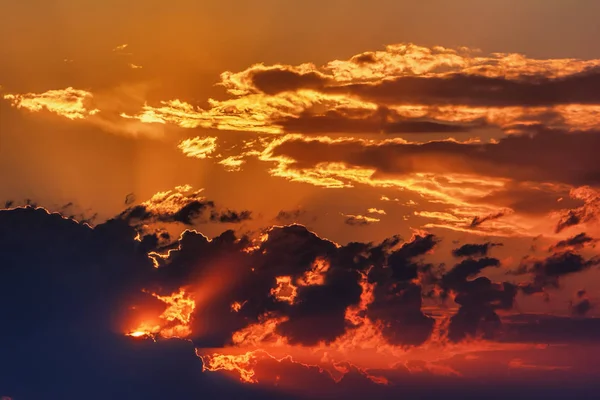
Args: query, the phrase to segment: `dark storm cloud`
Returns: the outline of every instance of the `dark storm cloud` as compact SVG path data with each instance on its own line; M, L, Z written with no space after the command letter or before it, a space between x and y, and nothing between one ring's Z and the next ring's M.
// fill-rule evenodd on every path
M468 132L475 128L485 126L484 122L476 122L468 124L459 124L432 120L403 118L391 110L382 107L375 111L361 110L347 110L343 112L338 110L330 110L323 114L313 114L309 112L305 112L296 117L289 117L279 120L274 120L273 124L282 126L286 132L300 132L304 134L343 133L387 133L391 134L402 133L455 133Z
M517 291L517 287L509 282L495 283L486 277L477 277L485 268L492 267L496 268L500 266L500 262L497 258L484 257L479 259L471 258L464 259L442 276L440 284L443 291L442 298L454 293L454 302L460 306L456 314L451 317L450 324L448 328L448 338L453 341L459 341L467 337L474 337L481 335L486 338L492 338L501 326L501 321L496 311L500 309L507 310L512 309ZM489 243L478 247L462 247L457 249L461 254L466 252L472 255L486 255Z
M395 327L405 324L402 333L390 327L386 333L397 343L416 344L428 339L434 320L421 313L421 287L409 282L416 277L417 270L429 267L413 259L430 251L437 241L431 234L403 244L397 251L390 250L399 243L399 238L391 238L377 245L366 243L350 243L342 247L320 237L300 225L270 228L268 238L253 252L244 251L250 244L246 238L237 238L231 230L211 240L196 232L188 231L183 234L175 251L171 251L169 258L157 260L162 264L157 273L161 287L170 292L190 282L201 282L211 271L211 267L219 266L219 273L227 279L226 290L201 309L192 325L194 342L201 346L218 347L227 344L235 331L258 321L265 314L286 319L277 326L277 332L292 344L315 345L320 342L331 342L353 328L346 319L346 308L358 304L362 292L361 277L373 265L369 279L374 278L378 270L382 275L376 290L376 301L368 311L369 317ZM296 296L292 303L275 297L272 292L278 277L289 277L290 283L296 287ZM325 263L320 284L300 284L305 275L313 269L316 262ZM231 305L234 301L242 305L238 312L231 312ZM206 333L205 321L211 320L210 333ZM398 284L405 285L406 290L399 290ZM391 308L389 304L397 304L398 309Z
M268 315L285 318L275 330L290 343L309 346L332 341L355 328L345 317L347 307L359 305L363 289L361 282L365 274L373 287L373 302L363 311L366 317L383 327L383 335L389 343L400 345L417 345L426 341L433 331L434 319L422 311L422 300L426 287L436 285L453 293L460 308L450 324L450 340L457 340L480 333L491 333L500 324L495 310L512 308L516 286L506 283L494 283L482 277L471 280L485 268L499 266L495 258L464 259L443 275L437 266L424 261L424 257L435 249L439 239L430 234L416 235L409 242L392 237L378 244L353 242L340 246L298 225L271 228L266 239L253 251L247 251L254 242L229 230L212 239L194 231L185 231L175 243L160 247L171 238L164 231L148 235L137 241L135 228L119 217L91 227L43 210L29 207L0 211L0 301L11 306L0 309L0 317L9 327L0 334L5 353L0 371L0 385L18 398L37 397L42 394L60 398L122 398L133 393L151 399L221 394L241 398L233 387L224 389L200 373L202 364L194 355L191 344L177 340L137 341L124 337L118 322L133 312L128 305L153 301L144 289L167 295L185 286L198 284L198 294L210 293L215 288L222 289L199 301L191 323L193 343L197 346L219 347L229 343L233 333ZM292 303L274 297L272 290L280 276L288 276L297 287L296 297ZM319 284L299 284L308 271L314 271L315 262L325 263ZM171 250L155 269L147 252ZM242 304L237 313L230 310L233 301ZM35 378L44 383L32 388L30 382ZM42 370L34 368L33 359ZM89 387L99 388L91 394Z
M150 367L143 359L147 356L165 356L164 362L182 363L177 370L184 377L189 376L185 369L198 370L189 365L190 357L171 346L171 351L162 346L148 348L149 354L142 356L114 331L115 321L125 301L139 295L139 291L148 281L152 268L145 254L139 251L134 240L135 232L122 221L113 221L93 229L88 226L39 209L22 208L0 212L0 301L11 306L1 308L0 313L4 326L12 326L0 333L3 352L0 370L0 386L5 393L11 393L16 398L123 398L133 388L141 393L147 391L149 396L158 396L154 392L169 395L165 385L174 378L173 373L163 375L153 384L149 381L141 382L154 374L164 373L161 366ZM132 373L135 368L139 376Z
M368 306L367 315L372 321L383 323L383 335L390 343L404 345L417 345L426 341L431 334L434 324L433 318L424 314L421 309L422 303L422 287L413 281L418 278L420 272L430 272L433 266L422 262L418 259L435 248L438 241L433 235L415 236L412 241L404 243L399 249L392 252L389 256L386 265L375 265L369 272L368 278L371 283L375 283L374 298L372 303Z
M254 262L260 279L273 284L276 276L290 276L294 283L311 269L315 261L320 258L328 261L329 267L323 275L322 285L298 286L297 297L293 304L282 303L275 306L289 319L278 326L278 332L288 338L291 343L314 345L320 341L329 342L334 340L346 331L345 311L348 306L358 304L362 290L359 284L360 272L366 268L371 246L363 244L338 247L333 243L318 236L298 224L285 227L272 229L269 233L269 237L255 254ZM253 305L254 301L250 298L249 305Z
M419 172L426 172L443 174L454 173L475 174L494 177L509 178L523 182L556 182L574 185L589 185L600 184L600 165L597 161L595 149L600 147L600 131L580 132L566 132L555 130L542 129L530 135L507 136L496 143L461 143L450 141L429 142L424 144L410 144L389 142L371 145L358 141L329 142L304 140L300 138L292 138L280 144L273 149L273 156L289 156L298 162L293 167L302 168L310 168L324 162L334 163L338 162L360 167L377 169L376 175L401 175Z
M413 241L405 242L398 250L391 250L400 243L398 238L391 238L379 244L355 243L339 246L314 234L301 225L272 228L258 249L250 253L243 251L249 244L243 239L237 239L233 232L225 233L211 241L197 233L189 231L182 235L177 251L172 251L159 270L161 285L174 289L188 282L201 281L204 269L212 265L220 265L221 273L229 276L227 291L198 312L198 326L194 325L193 331L206 332L206 327L200 321L211 320L211 333L194 336L194 341L201 346L218 347L228 343L234 332L254 322L267 313L273 317L283 317L284 321L279 324L276 331L292 344L315 345L321 342L331 342L353 328L345 316L347 308L359 303L362 290L360 277L370 269L369 280L375 284L375 300L367 310L368 318L385 324L384 335L394 344L420 344L428 338L433 327L433 320L421 311L421 285L412 282L420 272L430 270L431 266L420 262L417 258L424 255L434 247L437 241L433 235L417 236ZM289 277L289 281L296 286L296 296L293 302L277 299L272 293L277 277ZM319 260L327 264L321 275L322 280L319 284L305 285L298 284ZM233 302L243 304L237 313L232 313L230 307Z
M487 256L489 251L492 247L502 246L502 243L497 243L488 242L480 244L465 244L460 247L453 250L452 252L453 256L458 257L485 256Z

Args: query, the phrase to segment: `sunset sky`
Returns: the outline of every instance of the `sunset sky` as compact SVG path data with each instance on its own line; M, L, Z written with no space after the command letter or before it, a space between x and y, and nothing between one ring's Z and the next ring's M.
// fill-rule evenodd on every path
M475 398L492 393L500 399L526 392L529 398L596 398L600 373L600 252L600 79L599 2L594 0L440 0L168 1L0 0L0 292L2 329L0 395L15 400L59 399L326 398Z

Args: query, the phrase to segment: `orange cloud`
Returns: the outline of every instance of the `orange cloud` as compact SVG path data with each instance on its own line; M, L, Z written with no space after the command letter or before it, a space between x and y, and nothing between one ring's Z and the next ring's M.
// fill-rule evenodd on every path
M167 307L156 319L149 321L145 321L127 333L128 336L137 337L152 337L159 335L164 338L185 338L191 334L191 330L189 326L196 304L194 299L183 288L178 291L168 296L161 296L155 293L151 293L152 296L164 303Z
M241 170L241 166L245 163L245 161L242 156L230 156L219 161L218 164L223 165L226 170L230 172L239 171Z
M98 108L93 108L92 104L93 94L87 91L75 89L71 87L65 89L51 90L41 93L13 94L4 94L4 99L8 100L14 107L26 109L33 112L38 112L44 110L54 113L72 120L85 118L93 115L99 112Z
M295 66L280 64L270 65L256 64L240 72L224 71L219 82L233 98L221 101L209 99L209 108L204 111L180 100L164 101L160 107L145 106L143 112L133 117L147 121L166 121L184 127L211 127L219 129L252 131L266 133L312 133L316 129L323 133L354 130L376 133L382 131L396 132L453 131L469 130L482 124L498 126L509 132L515 131L512 125L542 123L551 126L597 128L598 107L586 99L570 101L566 104L529 104L520 96L511 97L506 104L467 104L460 98L450 98L442 104L427 104L425 88L452 84L497 85L505 84L520 87L527 93L538 90L526 80L533 76L543 79L555 90L562 90L570 78L576 85L581 74L599 65L600 60L554 59L544 60L532 59L520 54L494 54L483 56L468 48L452 49L437 46L430 48L408 44L387 45L386 50L360 53L347 60L334 60L320 67L310 63ZM426 86L408 100L376 95L375 91L403 80ZM387 120L382 121L377 114L383 105L387 111ZM393 90L393 96L408 90ZM444 92L460 93L459 89ZM476 94L482 90L474 88Z
M203 159L210 158L210 154L214 153L217 147L217 137L207 137L203 138L199 137L184 140L179 143L178 147L185 155L189 157Z

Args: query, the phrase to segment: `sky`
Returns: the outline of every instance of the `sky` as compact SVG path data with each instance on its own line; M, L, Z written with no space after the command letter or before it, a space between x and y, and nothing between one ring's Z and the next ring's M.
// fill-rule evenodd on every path
M592 0L470 0L274 1L237 2L176 0L154 1L0 0L0 229L0 320L8 322L0 335L0 395L12 400L51 398L71 399L232 398L396 398L401 394L418 398L505 398L525 393L532 398L595 398L600 370L599 313L600 166L596 152L600 145L600 48L597 20L600 4Z

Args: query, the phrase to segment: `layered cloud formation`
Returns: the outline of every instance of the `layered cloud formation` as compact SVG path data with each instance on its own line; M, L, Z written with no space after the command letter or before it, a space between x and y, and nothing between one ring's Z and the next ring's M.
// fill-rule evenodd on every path
M2 93L2 98L16 111L95 128L169 146L187 166L209 167L236 182L220 181L224 194L216 201L187 185L161 191L140 202L128 195L124 210L105 221L83 215L79 222L65 212L51 213L30 203L22 208L9 201L0 213L0 297L6 305L0 320L9 322L1 335L8 351L0 376L0 388L15 398L183 398L205 396L265 398L291 395L358 398L396 396L399 388L421 397L423 384L439 384L446 394L469 385L481 395L475 382L516 392L544 378L563 386L567 380L587 389L600 372L597 360L599 323L594 316L597 297L586 281L600 265L596 248L600 207L600 167L596 154L600 144L599 60L535 59L516 54L483 54L474 50L397 44L320 65L255 64L240 72L223 71L218 82L225 96L202 103L191 99L146 97L143 90L54 88L30 93ZM409 235L336 243L298 221L312 221L363 237L385 226ZM271 203L272 218L254 210L259 198L271 200L284 187L285 206ZM248 175L255 184L247 194L234 191ZM229 379L255 384L250 392L229 384ZM202 233L207 226L224 227L212 239ZM115 55L128 56L129 47L121 44L113 49ZM568 298L558 307L552 298L566 290ZM306 194L339 193L326 201ZM297 186L314 190L294 197ZM55 383L73 380L73 388Z
M114 132L122 121L123 131L156 132L155 125L279 134L245 141L243 145L223 148L218 136L195 136L180 141L177 147L188 157L213 160L229 171L240 171L248 159L255 157L266 163L272 176L328 188L343 188L366 185L374 188L408 190L423 198L430 209L416 209L416 216L429 220L426 226L485 234L533 236L596 221L598 174L594 149L598 146L598 115L600 100L594 93L598 82L598 60L559 59L532 59L520 54L483 54L471 49L428 48L410 44L399 44L323 64L277 65L256 64L240 72L223 72L219 83L230 96L224 100L208 99L209 108L199 108L181 99L164 100L159 104L146 104L136 113L132 97L124 98L121 92L112 91L109 97L124 109L103 111L108 94L100 93L100 102L92 92L71 88L35 93L3 95L13 106L32 111L46 110L70 119L89 120ZM554 225L537 217L549 215Z

